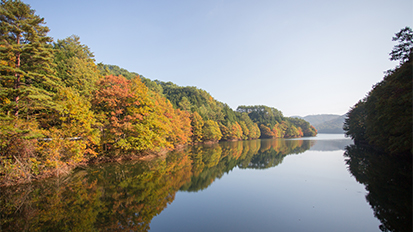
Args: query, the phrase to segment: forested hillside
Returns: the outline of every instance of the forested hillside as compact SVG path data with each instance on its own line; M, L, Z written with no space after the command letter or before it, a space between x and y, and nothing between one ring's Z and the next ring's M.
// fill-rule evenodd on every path
M412 66L413 44L413 32L408 26L395 35L393 41L399 41L390 54L392 59L401 62L395 69L387 71L386 75L381 82L377 83L366 97L353 106L351 110L347 113L344 127L346 134L355 140L356 144L363 144L372 146L376 149L391 154L408 154L410 157L413 153L412 140Z
M2 1L0 7L0 102L0 185L11 184L54 175L67 171L80 164L95 161L119 159L134 156L142 156L150 152L157 152L188 144L226 140L242 140L275 137L290 137L313 136L317 133L309 123L303 120L284 117L280 111L266 106L240 106L236 112L226 104L216 100L206 91L193 87L181 87L170 82L154 81L113 65L96 64L93 53L88 46L81 43L79 37L74 35L64 39L54 41L47 35L49 28L45 26L45 22L30 6L18 1Z
M167 98L175 108L188 112L196 116L192 117L193 121L196 117L200 116L201 122L204 125L206 121L215 122L218 126L221 134L220 139L212 139L207 137L203 137L202 130L198 131L193 129L193 133L197 134L193 138L198 137L192 142L198 142L216 140L235 140L278 137L276 138L284 138L308 136L314 136L318 133L306 120L284 117L281 111L267 106L239 106L236 111L232 110L227 104L217 101L207 91L193 87L181 87L171 82L153 81L142 76L139 76L144 84L151 90ZM98 64L99 68L103 74L119 74L119 70L123 70L123 73L127 76L131 76L135 74L113 65Z

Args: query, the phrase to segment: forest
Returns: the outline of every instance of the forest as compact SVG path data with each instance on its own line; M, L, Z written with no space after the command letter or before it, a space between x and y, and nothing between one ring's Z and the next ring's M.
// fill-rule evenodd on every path
M188 144L207 143L228 140L251 140L261 138L289 138L307 136L316 136L317 130L303 119L284 117L281 111L267 106L239 106L235 111L226 104L216 100L207 91L192 87L180 87L171 82L154 81L114 65L96 64L93 53L89 47L81 43L79 37L75 35L55 41L47 35L49 29L45 24L45 20L36 14L30 6L20 1L4 0L0 7L0 185L9 185L67 173L74 167L92 162L99 162L145 156L150 153L171 150Z
M399 42L393 49L390 54L390 60L399 61L399 64L393 69L387 71L382 81L376 84L366 97L353 106L346 116L344 127L347 136L349 136L358 144L370 146L376 150L391 155L406 155L411 157L413 153L412 140L412 83L412 65L413 43L413 32L411 28L406 27L401 30L393 37L393 41Z

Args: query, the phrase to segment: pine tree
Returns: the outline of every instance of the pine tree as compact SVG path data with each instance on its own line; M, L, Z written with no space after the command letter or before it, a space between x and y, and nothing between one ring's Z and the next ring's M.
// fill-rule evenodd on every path
M51 38L47 36L49 29L45 25L44 19L37 16L30 6L20 1L6 0L2 0L0 6L0 61L1 86L0 93L0 97L3 102L2 107L2 113L9 115L12 113L17 118L20 114L29 115L41 110L53 107L52 96L58 79L53 75L53 71Z
M43 127L38 119L57 107L53 100L58 79L53 75L53 71L51 38L46 35L49 30L45 25L44 19L37 16L30 6L18 0L1 0L0 5L0 164L1 168L0 172L1 182L11 181L16 182L20 178L29 179L40 172L37 168L38 160L36 155L37 139L45 134L38 128Z

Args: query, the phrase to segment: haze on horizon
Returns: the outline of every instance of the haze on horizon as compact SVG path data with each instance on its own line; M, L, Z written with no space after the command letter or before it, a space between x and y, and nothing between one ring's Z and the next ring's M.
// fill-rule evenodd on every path
M413 4L411 0L375 1L371 0L329 1L325 0L313 1L300 0L287 2L266 0L250 1L220 0L200 1L85 1L22 0L33 8L46 22L51 31L48 35L57 40L74 34L79 36L82 43L88 46L94 54L97 63L112 64L140 74L152 80L170 81L181 86L194 86L206 90L217 100L227 104L235 110L239 105L265 105L276 108L288 116L302 116L318 114L344 114L370 91L373 85L382 80L385 71L396 66L397 62L389 61L389 53L395 44L392 39L395 33L407 26L412 27L412 14Z

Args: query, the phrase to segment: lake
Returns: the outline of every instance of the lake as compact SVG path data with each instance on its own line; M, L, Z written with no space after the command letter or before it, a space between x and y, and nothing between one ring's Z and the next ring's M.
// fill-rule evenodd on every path
M348 156L343 156L346 146L353 144L352 140L346 138L341 134L320 134L316 137L293 139L268 139L247 141L223 142L216 144L190 146L178 151L170 152L167 156L149 161L133 161L121 163L100 164L76 169L72 174L62 177L14 187L2 188L1 205L0 231L200 231L380 231L379 227L383 227L383 220L375 215L366 186L371 186L358 178L355 170L349 171Z

